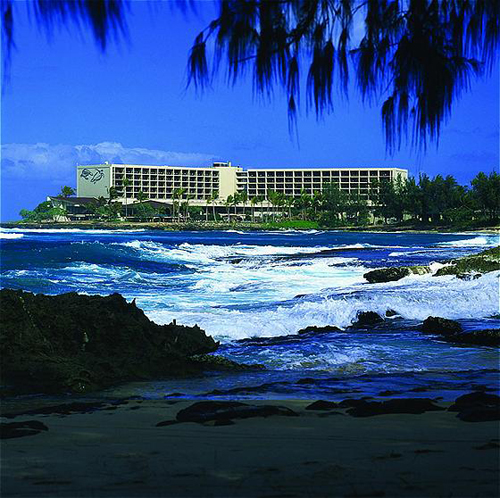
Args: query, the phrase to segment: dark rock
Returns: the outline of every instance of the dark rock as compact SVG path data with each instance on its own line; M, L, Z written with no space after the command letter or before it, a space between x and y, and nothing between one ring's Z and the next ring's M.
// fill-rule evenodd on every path
M489 394L482 391L477 391L460 396L456 399L454 405L460 407L469 406L477 404L484 404L489 405L496 406L500 405L500 396L493 394Z
M449 407L448 410L458 412L468 409L476 407L483 407L500 408L500 397L494 394L489 394L484 392L478 391L466 394L459 397L455 400L454 404Z
M456 321L438 317L429 316L423 323L421 328L422 332L426 333L442 335L448 336L449 335L453 335L462 332L462 326Z
M445 409L436 405L431 399L425 398L408 398L406 399L393 399L381 402L366 402L348 410L347 413L352 416L357 417L364 417L388 414L421 414L428 411L441 411Z
M392 309L388 309L385 314L386 317L389 318L394 316L398 316L399 315L396 311Z
M82 414L87 413L91 413L104 407L106 403L100 402L75 402L71 403L47 406L20 412L2 414L3 417L12 418L23 415L50 415L54 414L61 415L68 415L77 413Z
M369 327L383 322L384 320L378 313L371 311L364 312L358 312L356 318L355 322L350 326L353 328L358 328Z
M338 407L337 403L329 401L319 400L312 403L305 408L307 410L319 410L317 411L331 410Z
M175 425L179 423L179 421L175 420L169 420L171 421L166 421L160 422L156 424L156 427L161 427L166 426Z
M399 280L411 274L411 272L408 267L393 267L391 268L386 268L374 270L367 272L362 276L370 283L380 283Z
M308 326L308 327L301 329L296 333L300 335L307 334L319 334L335 332L341 332L342 330L335 326L326 326L322 327L314 326Z
M48 393L83 392L98 389L122 382L196 373L206 368L188 359L193 355L210 353L217 349L218 344L198 327L185 327L174 323L161 326L151 322L141 310L118 294L107 296L88 296L71 293L54 296L37 295L27 292L4 289L0 291L0 355L2 359L2 383L14 386L17 392L44 392Z
M451 264L443 267L436 271L434 276L453 275L471 275L473 279L475 274L487 273L491 271L500 270L500 246L483 251L478 254L456 259L450 261Z
M348 398L340 402L338 405L339 408L349 408L353 407L364 406L367 402L367 400L363 399L352 399Z
M48 431L48 427L41 422L34 420L30 421L20 422L4 423L0 423L0 439L4 439L17 438L26 436L30 436L38 434L43 431Z
M488 329L464 331L459 323L455 321L437 317L428 317L423 323L421 327L422 332L432 334L441 335L444 340L459 344L467 344L489 346L500 346L500 329Z
M464 331L460 333L445 337L447 341L460 344L466 344L488 346L500 346L500 329L483 329L479 330Z
M474 280L475 280L481 277L483 275L480 273L457 273L456 276L458 279L467 281Z
M458 413L457 416L460 420L467 422L481 422L496 421L500 420L500 409L497 407L479 406L471 407L463 410Z
M491 441L489 442L479 446L474 447L475 449L480 450L488 450L490 449L497 450L500 448L500 444L494 441Z
M260 364L244 364L235 362L224 357L219 355L208 354L206 355L196 355L189 357L192 361L204 366L209 366L213 370L231 371L242 370L260 370L265 369L265 366Z
M265 417L277 415L282 416L297 416L297 413L287 407L271 405L251 405L239 402L229 401L202 401L194 404L178 412L176 419L180 422L190 422L203 423L214 420L216 421L238 419L256 417Z

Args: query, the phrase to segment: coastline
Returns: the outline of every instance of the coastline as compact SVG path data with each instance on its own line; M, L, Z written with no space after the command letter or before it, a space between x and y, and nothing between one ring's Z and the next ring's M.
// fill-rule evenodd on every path
M318 230L336 232L340 231L351 232L374 233L440 233L487 234L491 235L500 234L500 226L481 226L473 227L453 226L426 226L410 225L406 226L396 225L382 225L325 227L315 223L309 223L305 226L299 222L295 227L293 223L288 224L272 223L218 223L204 222L182 223L160 222L105 222L83 221L81 222L55 222L39 223L5 222L0 223L0 229L35 229L66 230L70 229L95 230L119 230L164 231L213 231L236 230L242 231L295 230L299 231Z

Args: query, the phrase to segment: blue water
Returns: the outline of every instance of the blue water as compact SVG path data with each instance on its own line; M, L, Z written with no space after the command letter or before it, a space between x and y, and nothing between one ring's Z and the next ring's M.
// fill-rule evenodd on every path
M499 327L499 272L492 272L474 280L461 280L454 277L411 276L396 282L369 285L362 276L371 269L388 266L430 264L437 268L450 258L476 253L499 243L498 236L483 234L350 233L333 231L215 232L112 231L81 230L5 230L1 232L1 286L54 295L70 291L103 295L119 292L142 308L151 319L160 324L176 319L178 323L200 326L221 342L220 354L237 361L265 365L266 371L221 375L175 382L141 383L127 386L127 390L143 396L159 397L179 391L184 396L235 397L335 397L349 391L373 395L385 389L408 392L425 392L424 386L432 385L437 392L455 392L459 387L481 385L492 388L498 384L498 352L492 348L455 346L420 333L414 328L429 315L460 320L465 328ZM360 311L374 311L383 314L392 309L399 315L382 327L369 331L349 331L318 336L298 337L297 331L310 325L348 327Z

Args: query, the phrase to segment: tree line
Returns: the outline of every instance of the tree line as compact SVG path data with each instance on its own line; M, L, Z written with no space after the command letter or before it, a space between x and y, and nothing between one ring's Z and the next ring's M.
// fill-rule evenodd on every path
M86 214L93 219L112 221L130 217L143 221L150 221L167 217L175 222L200 221L241 221L274 223L286 220L299 220L316 222L324 227L345 226L361 226L373 223L389 224L394 223L449 225L466 224L470 222L492 224L497 223L500 213L500 175L494 171L488 175L481 172L471 181L470 186L460 185L453 176L436 175L433 179L424 173L417 179L412 177L405 179L398 177L395 181L373 180L367 195L356 191L346 192L333 183L325 185L322 190L309 194L304 190L296 197L270 190L264 195L249 197L246 191L239 191L221 201L216 190L205 202L205 207L190 205L191 197L185 189L180 188L173 191L171 207L155 206L148 202L148 196L143 192L139 192L134 203L129 205L126 198L124 204L115 200L122 194L114 187L109 188L109 196L96 198L86 205ZM21 210L20 214L24 221L39 222L63 219L68 215L64 208L54 206L52 202L46 201L37 206L33 211ZM59 198L67 198L75 194L73 188L65 186L61 190Z

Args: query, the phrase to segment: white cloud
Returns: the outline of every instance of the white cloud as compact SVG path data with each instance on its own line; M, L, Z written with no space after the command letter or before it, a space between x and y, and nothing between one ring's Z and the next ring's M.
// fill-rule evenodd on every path
M218 159L216 155L197 153L188 153L139 148L129 148L115 142L104 142L94 145L52 145L44 143L32 144L4 144L1 148L1 169L3 178L22 179L48 179L56 181L71 181L75 175L75 165L80 164L98 164L107 161L117 163L165 165L198 166L205 166Z

